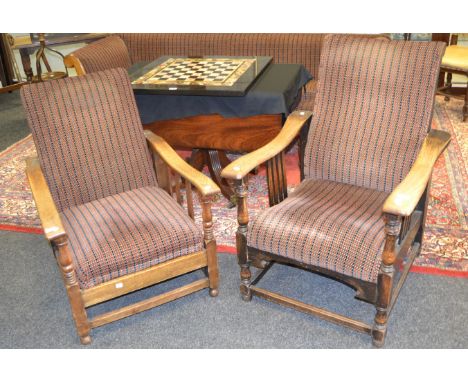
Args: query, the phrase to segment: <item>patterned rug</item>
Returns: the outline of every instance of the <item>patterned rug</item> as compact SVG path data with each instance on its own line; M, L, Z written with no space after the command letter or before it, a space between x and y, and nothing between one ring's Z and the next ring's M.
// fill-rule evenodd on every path
M421 256L416 259L412 268L412 272L430 273L458 277L468 277L468 230L467 217L468 207L467 192L468 178L466 165L468 161L468 123L461 123L461 115L462 101L452 100L448 103L444 102L442 97L437 97L433 124L434 128L448 131L452 137L452 141L444 155L437 162L434 170L424 242ZM36 233L41 233L42 231L25 173L24 161L26 157L35 155L34 145L30 136L15 144L0 154L0 229ZM218 198L213 207L215 233L220 251L235 253L236 209L228 209L226 199ZM268 206L266 180L264 168L260 168L258 175L249 177L249 198L248 203L250 219ZM288 169L288 184L291 191L299 182L299 177L297 152L293 149L286 157L286 165ZM196 207L196 220L201 222L200 209Z

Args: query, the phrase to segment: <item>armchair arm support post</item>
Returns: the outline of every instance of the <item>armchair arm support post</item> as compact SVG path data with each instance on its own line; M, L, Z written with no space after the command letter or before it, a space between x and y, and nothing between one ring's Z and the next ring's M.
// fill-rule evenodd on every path
M382 257L382 261L379 274L378 273L377 288L376 313L374 321L374 326L372 332L373 344L378 347L382 347L384 344L388 317L392 294L394 273L394 263L396 259L396 246L401 227L401 217L396 215L385 214L386 223L385 228L386 237Z
M151 150L159 155L160 158L172 169L181 175L185 179L192 183L202 196L207 196L216 194L220 192L219 187L208 177L185 162L177 153L166 141L149 130L144 130L145 135Z
M250 301L252 297L250 288L251 278L250 264L249 263L247 245L247 232L249 219L247 205L247 197L248 191L244 179L234 180L234 186L237 203L237 209L238 229L236 233L236 243L238 259L238 262L241 268L240 274L241 280L240 290L242 299L245 301Z
M212 196L202 196L201 199L204 240L206 250L208 267L208 271L210 294L213 298L218 295L219 277L216 248L216 241L213 234L213 227L211 205Z

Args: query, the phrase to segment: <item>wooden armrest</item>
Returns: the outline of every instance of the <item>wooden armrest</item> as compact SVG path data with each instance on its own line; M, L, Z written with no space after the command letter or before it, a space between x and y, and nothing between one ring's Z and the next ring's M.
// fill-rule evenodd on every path
M42 172L38 158L26 158L26 171L36 206L46 238L50 241L54 241L67 235L66 234L59 213L51 195L49 188Z
M275 156L287 147L299 133L302 127L311 117L312 113L308 111L296 111L290 114L281 130L277 136L267 144L260 148L237 159L222 170L221 176L228 179L241 179L247 175L252 170L259 165Z
M220 192L220 188L208 177L191 166L177 154L177 152L161 137L146 129L144 133L151 149L161 157L168 166L178 173L184 178L191 182L203 196L213 195Z
M74 68L78 76L84 75L87 73L86 72L80 60L71 53L70 54L64 57L64 65L68 68Z
M409 216L413 212L423 193L431 176L433 167L440 154L444 151L450 141L450 136L447 132L435 130L431 130L425 139L415 162L407 175L388 197L385 202L383 208L383 212L400 216Z

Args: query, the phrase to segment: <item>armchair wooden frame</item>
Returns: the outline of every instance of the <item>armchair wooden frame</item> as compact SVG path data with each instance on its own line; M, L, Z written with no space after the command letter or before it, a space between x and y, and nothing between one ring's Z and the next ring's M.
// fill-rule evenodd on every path
M272 301L350 328L371 335L375 346L383 346L387 328L387 321L414 259L420 253L425 221L430 180L434 163L450 142L450 135L446 132L434 130L430 131L425 139L418 156L409 173L387 198L383 207L383 213L386 223L385 227L386 239L382 255L382 261L377 282L372 283L263 251L248 246L246 237L249 220L246 201L248 192L245 177L254 167L266 162L268 187L270 194L270 206L276 205L287 197L287 186L283 160L284 150L299 133L301 137L301 146L305 146L312 113L307 111L296 111L289 116L281 132L267 145L236 160L223 170L222 176L234 182L238 205L238 229L236 237L238 261L240 266L240 288L241 296L244 301L250 301L253 295ZM293 265L331 277L355 289L357 298L375 305L376 313L373 325L359 321L281 295L255 286L275 262ZM304 149L300 153L301 178L303 178ZM250 265L259 269L258 273L253 280Z
M210 179L190 166L161 138L148 131L144 131L148 144L154 156L154 163L160 186L176 197L178 202L182 205L182 197L180 193L180 183L184 180L186 188L188 213L193 220L193 207L192 184L199 194L202 207L202 213L204 240L204 250L170 260L137 272L116 278L87 289L81 289L78 283L75 268L68 245L68 238L37 158L28 158L26 170L45 235L52 247L63 277L77 331L82 344L89 344L91 340L90 333L92 329L163 304L208 287L210 295L214 297L218 295L219 276L216 253L216 242L213 235L211 207L212 196L220 192L218 186ZM86 308L129 293L202 268L206 270L207 276L191 283L162 294L91 318L87 317Z

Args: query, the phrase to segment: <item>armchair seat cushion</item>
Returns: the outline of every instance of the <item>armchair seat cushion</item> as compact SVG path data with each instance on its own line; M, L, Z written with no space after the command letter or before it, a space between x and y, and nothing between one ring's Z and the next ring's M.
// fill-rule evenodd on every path
M257 216L249 226L247 242L250 247L330 270L362 280L376 283L385 237L382 206L389 193L352 185L325 180L309 180L304 181L289 197L279 204L267 209Z
M118 277L133 273L172 259L203 250L203 234L182 208L164 190L157 187L143 187L93 201L64 210L60 215L69 238L69 248L72 254L80 288L89 288Z

